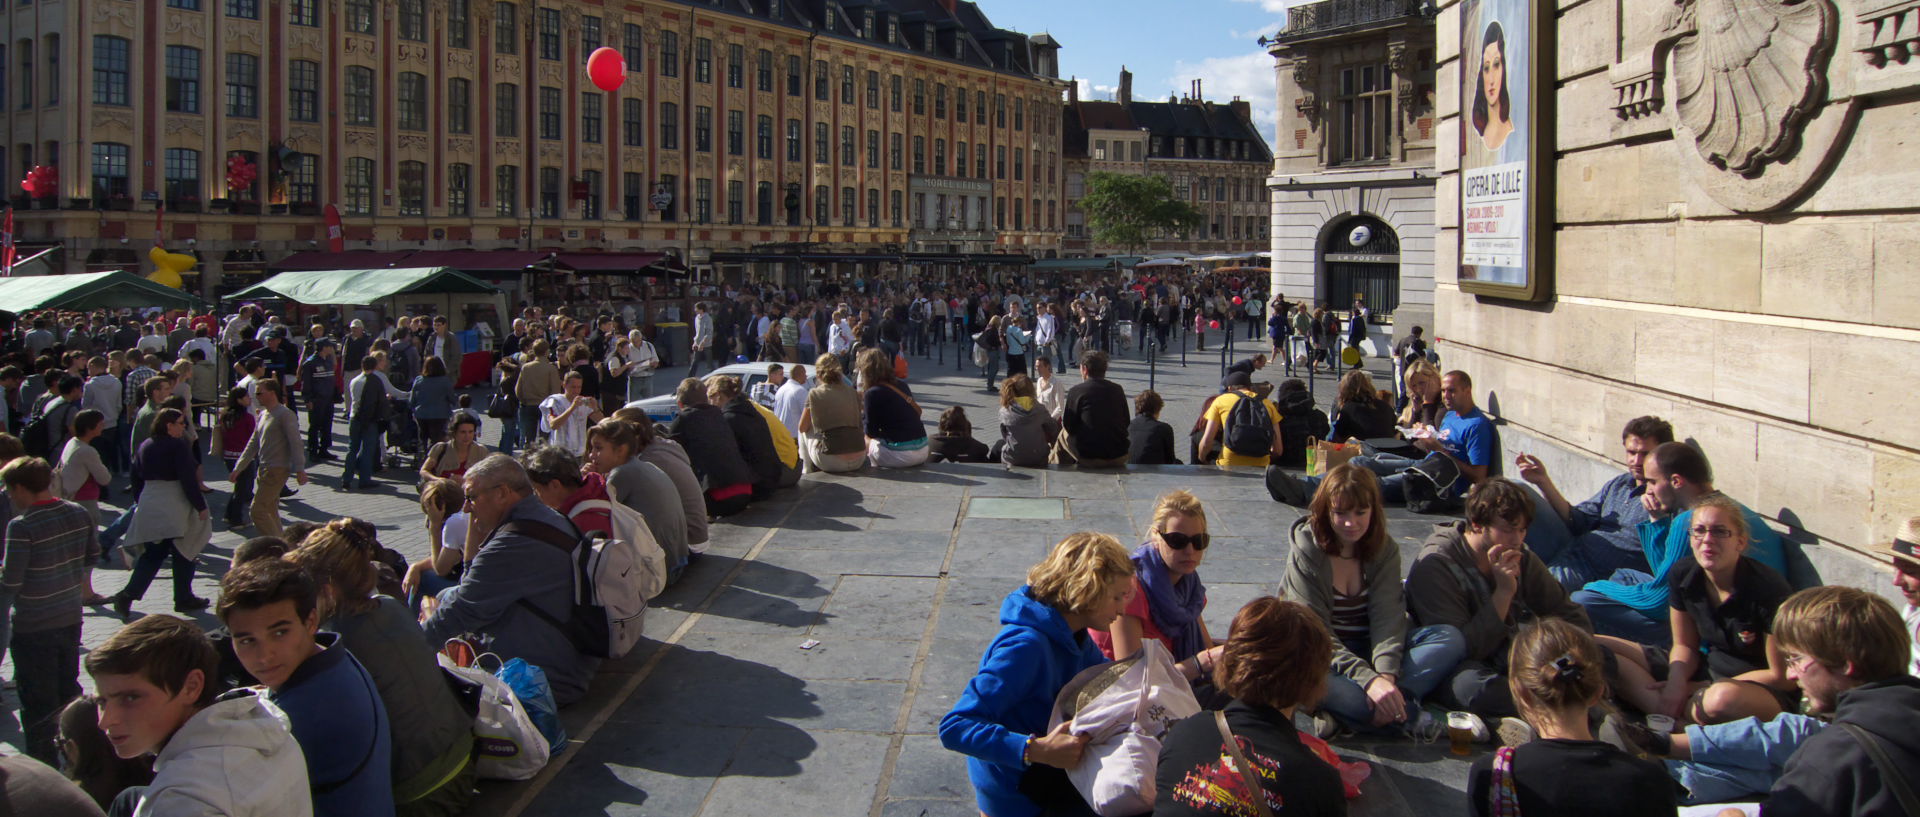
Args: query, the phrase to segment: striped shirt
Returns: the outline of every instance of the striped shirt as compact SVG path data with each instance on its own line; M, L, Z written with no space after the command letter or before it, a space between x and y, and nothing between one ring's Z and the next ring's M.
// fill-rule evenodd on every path
M15 595L12 624L15 633L28 633L81 625L82 621L83 595L87 568L99 559L100 551L92 518L80 505L56 499L33 505L7 523L5 530L3 559L0 563L0 586Z
M1364 588L1359 594L1349 595L1337 591L1332 595L1330 609L1331 629L1335 638L1345 643L1357 642L1371 643L1371 633L1368 594Z

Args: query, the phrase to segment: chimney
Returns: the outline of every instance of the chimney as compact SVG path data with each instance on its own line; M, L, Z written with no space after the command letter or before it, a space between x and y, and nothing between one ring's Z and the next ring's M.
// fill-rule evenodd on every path
M1132 75L1123 65L1119 79L1119 84L1116 97L1116 101L1122 105L1128 105L1131 101Z
M1069 95L1068 100L1069 104L1077 104L1078 100L1078 86L1077 77L1072 77L1069 82Z
M1204 99L1202 91L1202 79L1195 79L1193 82L1193 96L1196 101L1200 101Z
M1243 121L1251 122L1250 105L1248 101L1236 97L1230 102L1230 106L1235 115Z

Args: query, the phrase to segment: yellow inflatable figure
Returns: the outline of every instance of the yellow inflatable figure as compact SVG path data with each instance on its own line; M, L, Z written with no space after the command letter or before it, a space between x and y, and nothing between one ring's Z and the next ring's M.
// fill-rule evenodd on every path
M156 246L150 250L149 257L157 269L147 275L148 280L178 289L184 288L183 273L191 269L197 262L197 258L192 255L167 252L163 247Z

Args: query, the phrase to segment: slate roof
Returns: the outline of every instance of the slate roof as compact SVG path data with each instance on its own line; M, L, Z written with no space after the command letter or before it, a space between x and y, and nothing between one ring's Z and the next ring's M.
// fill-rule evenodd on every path
M996 27L974 2L955 2L950 14L942 0L781 0L777 20L771 16L771 0L679 0L684 5L773 21L796 28L818 30L822 35L859 40L867 44L1031 77L1036 76L1036 48L1058 47L1058 42L1049 37L1031 38L1021 33ZM881 16L876 20L874 40L862 37L859 15L870 9ZM887 14L899 20L899 42L889 44L885 40ZM937 47L928 53L926 23L933 23L932 34ZM831 31L825 26L829 5L838 9Z
M1068 104L1063 121L1066 129L1064 149L1069 157L1088 157L1088 131L1096 129L1129 130L1145 128L1160 137L1195 137L1245 141L1249 143L1248 156L1243 161L1272 161L1270 150L1256 127L1230 104L1182 102L1143 102L1080 101Z

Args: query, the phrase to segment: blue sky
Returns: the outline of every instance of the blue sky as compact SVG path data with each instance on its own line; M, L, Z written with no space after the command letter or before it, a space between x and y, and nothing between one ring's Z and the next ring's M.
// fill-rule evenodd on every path
M1170 94L1185 92L1193 79L1201 79L1204 97L1222 103L1237 95L1250 102L1255 123L1271 147L1277 125L1273 61L1255 39L1275 34L1285 22L1285 8L1297 0L975 0L996 26L1029 34L1050 32L1063 44L1061 74L1080 78L1082 99L1111 99L1123 65L1133 73L1133 98L1165 100Z

